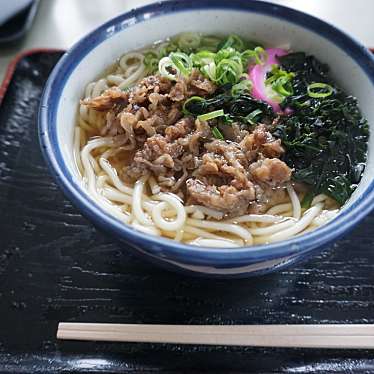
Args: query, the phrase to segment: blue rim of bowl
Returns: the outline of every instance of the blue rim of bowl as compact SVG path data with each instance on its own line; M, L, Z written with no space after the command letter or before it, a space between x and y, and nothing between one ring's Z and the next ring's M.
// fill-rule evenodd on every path
M99 226L114 234L119 238L126 241L130 238L140 247L145 248L153 255L182 260L194 264L222 265L228 262L238 264L260 261L302 253L326 245L346 233L372 210L374 199L374 180L353 203L329 223L309 233L284 241L271 244L228 249L200 247L184 244L160 237L147 235L119 221L96 204L83 192L81 187L70 173L64 161L57 139L56 118L59 100L66 81L74 69L86 55L99 44L113 35L135 24L170 13L197 10L230 10L262 14L284 20L307 29L329 40L346 52L360 66L374 86L374 58L366 48L337 28L315 17L290 8L260 1L234 0L217 0L213 2L209 0L175 0L155 3L132 10L109 21L90 33L73 46L59 61L48 80L43 95L39 113L39 136L43 154L56 180L66 195L79 207L83 214Z

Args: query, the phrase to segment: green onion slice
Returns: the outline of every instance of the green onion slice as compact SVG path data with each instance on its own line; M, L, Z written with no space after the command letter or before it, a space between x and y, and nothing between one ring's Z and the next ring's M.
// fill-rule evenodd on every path
M223 109L219 109L221 110L218 110L207 113L200 115L197 117L199 120L206 121L222 116L224 116L224 112Z
M202 50L194 54L191 54L190 57L194 66L202 66L212 63L210 62L214 62L216 54L210 51L206 50Z
M194 102L204 102L205 100L205 99L199 96L192 96L184 102L183 106L182 111L185 115L188 115L193 114L187 109L187 105L188 105Z
M215 55L215 61L217 64L221 61L225 59L231 59L236 61L240 61L241 60L240 56L241 56L239 52L238 52L234 49L230 47L231 48L220 49Z
M159 68L160 75L167 78L171 80L177 80L177 79L180 74L180 73L179 69L178 69L170 58L171 57L163 57L159 62L158 68Z
M158 58L158 56L159 56L157 51L155 50L150 49L144 52L144 63L147 59Z
M189 56L186 54L182 52L171 52L169 56L171 60L175 66L181 73L182 75L187 76L191 73L193 65L191 60Z
M217 81L216 76L217 78L217 74L216 71L217 71L215 62L213 60L212 62L208 64L201 67L201 72L209 79L214 82L216 82Z
M212 52L216 52L218 48L218 46L221 41L222 40L218 37L211 35L206 35L201 37L200 48L203 50L207 50Z
M241 57L243 65L247 65L250 61L252 59L254 59L255 64L264 64L264 62L267 58L267 52L262 47L258 46L252 50L248 49L246 50L241 53Z
M254 125L256 123L255 121L256 117L262 113L262 110L258 109L255 110L248 114L245 118L250 124Z
M294 73L283 70L277 65L273 65L269 77L265 80L265 84L271 86L272 90L282 97L286 97L294 94L293 88L291 83L295 75Z
M293 95L294 92L292 87L290 84L290 80L286 77L279 77L272 85L273 90L282 96L289 96Z
M158 53L154 50L147 50L144 54L144 64L147 70L148 71L152 73L157 70L158 63L159 61L159 57Z
M243 72L243 67L241 61L236 61L231 58L229 59L224 59L219 62L216 68L216 82L221 85L229 83L233 84L237 83L239 79Z
M168 41L157 46L157 49L159 54L159 58L165 57L169 55L169 53L174 51L178 50L178 45L171 41Z
M248 79L243 79L245 80L242 80L238 83L232 86L231 91L232 95L234 96L238 95L242 93L247 93L251 92L252 86L252 81Z
M230 47L240 51L244 49L245 45L243 40L238 36L238 35L232 34L228 36L227 39L223 41L219 47L221 49L229 48Z
M220 140L224 140L224 137L220 130L216 127L213 127L212 129L212 133L215 138Z
M334 92L334 88L328 84L324 83L313 83L309 85L308 84L307 91L308 95L313 98L324 98L329 96Z
M201 39L200 35L198 33L190 32L185 32L178 37L177 43L181 50L186 51L191 51L199 47Z

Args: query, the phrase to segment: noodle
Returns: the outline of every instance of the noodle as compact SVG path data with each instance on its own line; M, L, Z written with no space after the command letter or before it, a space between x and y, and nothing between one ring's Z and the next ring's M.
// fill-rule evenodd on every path
M201 246L213 247L224 248L229 248L238 246L240 246L235 243L231 241L222 238L214 239L197 238L189 242L189 244Z
M307 227L317 216L321 212L323 205L319 203L307 210L304 214L302 218L290 227L285 230L276 233L272 235L268 238L268 242L273 242L283 240L293 236L299 233Z
M270 227L251 229L249 229L252 235L260 236L264 236L279 232L293 226L298 221L294 219L288 219L283 222L269 226Z
M205 217L203 213L199 210L196 210L196 211L192 213L191 217L195 219L204 219Z
M104 186L104 185L107 181L108 180L108 176L106 175L100 175L97 179L97 190L102 190Z
M145 67L143 62L144 58L143 54L135 52L133 52L125 55L120 59L119 64L123 71L125 79L123 79L121 83L117 86L121 89L127 88L136 82L144 76L145 71ZM130 64L131 60L136 60L135 64Z
M179 230L178 230L174 238L174 240L178 241L179 242L183 239L184 231L185 230L181 229Z
M295 191L291 185L289 183L287 186L287 190L291 201L293 213L293 217L297 219L299 219L301 215L301 207L299 199Z
M159 199L163 201L155 206L152 211L152 217L155 224L160 228L167 231L177 231L181 229L184 225L186 221L186 213L183 204L176 197L171 194L167 194L163 193L165 194L160 194L156 196L158 200ZM176 213L176 219L172 221L165 220L162 216L161 212L170 206L173 207Z
M252 244L253 240L251 233L243 227L232 224L217 222L210 221L204 220L187 219L187 224L191 224L190 225L208 229L228 232L232 233L244 239L247 244Z
M87 187L90 194L92 198L93 198L101 204L102 204L118 219L126 223L130 223L130 215L121 211L119 207L111 204L100 195L97 188L97 180L91 163L92 159L90 152L95 149L104 145L112 144L111 140L105 139L96 139L91 141L85 146L81 152L81 159L83 167L85 171L84 175L87 180Z
M155 235L159 236L161 233L158 229L152 226L145 226L139 223L139 222L135 220L132 222L132 226L133 226L140 231L141 231L148 234Z
M185 207L187 213L191 213L200 212L210 217L217 219L222 219L224 215L223 214L223 213L203 206L197 205L190 205Z
M79 111L80 113L80 117L86 124L89 120L89 113L88 115L89 109L84 105L80 105ZM92 91L94 86L95 86L96 82L91 82L93 83L90 83L86 86L84 98L91 98Z
M83 167L81 159L80 150L80 146L81 146L80 142L81 136L80 137L81 130L79 127L75 127L74 138L74 158L79 170L80 174L84 173L83 172Z
M285 213L292 209L292 204L290 203L285 203L283 204L275 205L275 206L269 209L266 213L266 214L271 215L276 215L281 213Z
M236 238L234 239L229 239L221 235L212 234L211 232L195 227L186 225L183 230L187 233L190 233L197 237L202 239L206 238L209 239L213 239L217 241L219 240L223 240L227 242L230 242L234 244L234 246L243 246L245 242L241 239Z
M311 206L313 206L317 204L317 203L324 202L327 198L327 196L323 194L318 194L320 195L315 196L312 201L311 204Z
M267 214L261 214L263 215L255 214L251 214L247 215L236 217L226 221L226 222L235 223L241 223L256 222L271 223L275 223L280 221L284 219L282 218L284 217Z
M133 192L132 201L132 212L136 219L139 223L148 226L153 226L153 224L149 217L145 214L142 208L142 198L144 186L147 177L143 177L135 183Z
M148 181L151 189L152 194L155 195L161 192L160 186L157 183L154 177L152 176L151 176Z

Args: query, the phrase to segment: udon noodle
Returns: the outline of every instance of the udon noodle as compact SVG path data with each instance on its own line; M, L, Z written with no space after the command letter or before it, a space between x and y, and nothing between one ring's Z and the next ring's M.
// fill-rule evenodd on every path
M116 87L124 92L128 91L145 77L153 73L162 59L158 58L168 52L171 42L157 44L147 49L124 54L110 69L105 75L87 85L79 108L74 135L74 154L77 166L90 196L95 202L109 212L121 222L147 234L156 235L199 246L228 247L236 247L277 242L288 239L319 227L335 217L339 210L339 204L324 192L316 191L307 205L301 203L310 192L311 188L299 188L304 184L290 180L282 187L286 192L281 199L273 204L267 205L265 211L231 216L217 209L197 203L187 204L177 192L167 191L154 174L146 173L133 182L121 177L120 167L133 159L136 146L134 139L134 129L126 123L121 123L123 131L119 134L107 131L108 121L105 112L99 111L85 104L89 100L100 97L110 88ZM196 51L195 37L192 33L186 41L191 51ZM185 177L180 177L180 189L185 183ZM166 69L167 74L174 73L176 69ZM214 50L214 38L212 38L210 50Z

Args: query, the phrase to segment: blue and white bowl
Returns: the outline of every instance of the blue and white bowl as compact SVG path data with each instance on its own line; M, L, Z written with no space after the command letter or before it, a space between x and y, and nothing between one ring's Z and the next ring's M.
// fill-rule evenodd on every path
M234 249L204 248L183 244L164 238L147 235L117 220L91 199L83 185L73 158L73 131L76 119L77 105L87 83L92 81L125 52L133 50L181 32L190 31L212 34L226 34L235 33L271 46L290 45L292 49L306 51L330 65L334 79L348 92L357 97L364 116L368 119L372 133L374 130L374 60L369 51L343 32L318 19L298 11L269 3L243 0L188 0L177 0L153 4L137 9L113 19L95 30L81 40L66 53L56 66L47 83L41 104L39 122L40 139L44 155L56 180L66 195L89 220L121 242L124 250L130 250L166 268L202 275L223 277L244 276L274 271L313 254L348 232L372 209L374 202L374 184L372 172L374 168L374 137L370 137L367 168L358 188L336 218L324 226L312 232L279 243Z

